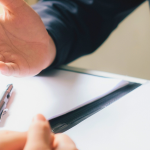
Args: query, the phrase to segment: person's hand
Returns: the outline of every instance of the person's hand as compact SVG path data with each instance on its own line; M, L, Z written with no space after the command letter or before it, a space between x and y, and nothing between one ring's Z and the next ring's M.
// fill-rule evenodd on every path
M22 150L26 142L27 134L27 132L23 132L7 131L0 131L0 150Z
M26 4L23 0L0 0L0 4L2 4L4 8L4 14L0 15L0 72L5 75L10 76L22 77L25 76L33 76L37 74L47 67L54 61L56 53L56 50L55 45L52 39L48 34L43 23L38 15L34 11L31 7Z
M77 150L77 149L74 143L67 135L61 134L56 134L56 135L52 133L48 122L42 115L37 115L33 120L29 129L27 133L26 132L22 133L20 132L4 131L0 131L0 150Z
M73 141L66 135L62 134L58 134L54 135L51 131L48 121L47 122L43 115L37 115L33 120L33 121L29 129L27 137L27 141L24 150L77 150L75 145Z

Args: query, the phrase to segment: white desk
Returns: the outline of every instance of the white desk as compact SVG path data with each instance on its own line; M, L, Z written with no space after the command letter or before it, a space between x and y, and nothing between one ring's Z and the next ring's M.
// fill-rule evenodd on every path
M45 75L40 75L35 77L21 78L7 77L0 74L0 91L3 91L6 85L12 83L14 86L14 91L10 99L10 103L8 105L9 110L7 114L3 118L0 124L0 130L7 130L24 131L28 130L31 121L34 115L39 113L43 114L47 119L51 119L67 113L103 97L119 88L128 84L129 82L118 79L103 78L95 76L67 71L55 69L55 70L45 73Z
M136 81L143 83L144 84L120 99L94 115L67 131L66 130L66 134L70 136L74 140L79 150L92 150L90 149L97 150L150 150L150 94L150 83L145 80L142 80L131 78L128 79Z
M127 149L134 149L134 144L144 136L144 141L149 138L149 131L147 135L144 135L148 129L149 125L147 118L149 117L150 95L150 84L144 84L147 82L146 80L138 79L111 74L102 72L83 70L72 68L66 66L62 68L65 69L84 73L93 74L97 76L116 77L124 79L131 81L137 82L145 85L132 92L128 95L122 98L94 115L68 131L66 133L71 136L76 143L80 150L85 149L87 150L90 149L96 150L103 149L122 149L125 147L124 144L125 143ZM38 106L41 108L43 101L39 105L33 107L26 105L28 116L30 115L31 117L27 117L25 116L21 119L19 119L23 116L19 114L26 110L23 110L24 106L22 100L28 100L23 90L20 99L18 97L18 101L14 102L13 105L17 105L20 104L19 111L17 110L14 114L15 118L17 116L17 120L25 121L30 123L30 121L32 118L30 111L34 110L32 114L40 111ZM22 86L27 83L27 87L37 88L39 89L35 91L28 91L32 94L29 95L35 100L35 104L37 104L37 99L36 101L35 96L39 98L39 94L42 87L43 90L44 86L40 87L37 86L38 82L43 85L44 81L50 89L48 82L47 77L35 83L33 87L31 86L31 82L34 82L32 78L30 84L24 81L24 82L20 81ZM9 115L5 117L7 118L1 126L8 124L8 127L11 123L11 129L18 130L18 125L19 121L15 122L9 123L10 119L13 114ZM139 129L144 126L146 130L142 136L137 136L140 131L140 134L144 131ZM51 108L51 102L47 106L47 110L49 111L58 109ZM28 125L20 128L20 131L25 130ZM12 104L9 113L14 112ZM131 137L130 139L131 143L129 146L128 140L130 136L131 132ZM128 136L120 136L126 133ZM48 92L50 90L44 90L44 92ZM43 98L43 92L42 94L40 99ZM18 86L18 91L21 86ZM134 125L137 128L133 129ZM19 78L15 80L20 80ZM142 119L142 124L140 123ZM147 143L144 145L149 145ZM136 139L137 140L132 140L132 139ZM38 90L38 94L36 94ZM146 113L146 118L144 115L145 115ZM147 123L145 127L145 123ZM47 98L42 99L44 100ZM144 116L143 120L142 117ZM136 125L139 124L139 126ZM138 94L138 99L137 97ZM136 138L135 137L140 137Z

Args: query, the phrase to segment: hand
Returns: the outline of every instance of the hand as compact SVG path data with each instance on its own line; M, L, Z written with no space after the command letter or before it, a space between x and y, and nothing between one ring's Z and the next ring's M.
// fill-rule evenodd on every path
M43 23L40 18L36 12L22 0L0 0L0 3L3 5L4 9L4 14L0 15L0 70L2 74L9 76L23 77L24 76L33 76L37 74L47 67L54 61L56 53L56 50L55 45L52 39L48 34Z
M27 132L23 132L7 131L0 131L0 150L22 150L26 142L27 134Z
M0 150L77 150L77 149L73 141L66 135L62 134L58 134L54 135L55 134L51 133L50 128L48 121L41 115L37 115L33 120L28 132L20 133L22 132L4 131L0 131Z

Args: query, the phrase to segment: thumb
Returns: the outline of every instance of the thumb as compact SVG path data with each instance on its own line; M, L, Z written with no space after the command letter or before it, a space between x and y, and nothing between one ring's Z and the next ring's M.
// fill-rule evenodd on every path
M50 131L50 127L48 121L47 122L43 115L38 115L36 116L35 116L32 122L28 132L27 138L27 142L25 146L24 150L51 150L50 146L51 142Z

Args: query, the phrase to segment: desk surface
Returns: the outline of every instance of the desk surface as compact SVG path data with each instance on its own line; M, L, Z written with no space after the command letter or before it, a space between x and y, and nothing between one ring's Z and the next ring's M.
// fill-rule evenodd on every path
M14 91L11 97L10 102L8 106L9 112L4 116L0 125L0 130L6 130L25 131L27 130L34 115L40 113L42 113L47 119L51 119L67 113L85 105L94 101L106 95L120 87L127 85L130 83L119 79L113 79L95 76L67 71L55 69L54 70L45 72L42 76L42 72L39 76L20 79L20 78L9 77L1 75L0 77L1 87L0 85L1 92L5 86L11 82L14 86ZM57 127L61 125L59 121ZM71 117L74 118L76 117Z
M86 106L76 110L72 112L55 119L49 121L51 122L52 128L54 132L63 132L76 125L83 121L88 118L93 118L89 116L91 116L99 111L100 114L102 112L99 110L106 110L102 108L104 108L110 104L115 101L119 99L124 95L136 88L142 84L147 82L146 80L136 79L138 83L134 83L132 82L127 86L116 91L98 100ZM34 91L28 89L31 94L36 101L36 102L35 103L37 104L37 100L35 98L37 92L38 90L40 93L41 88L42 87L36 86L40 88L34 92L36 92L34 95L33 92ZM18 102L16 101L17 106L20 101L20 106L22 105L22 101L19 100L22 99L22 95L21 93L20 97L21 95L20 99L18 96ZM20 113L18 113L18 109L14 115L16 118L17 114L19 118L20 117ZM92 75L98 76L102 76L100 72L97 72L97 75L96 73ZM28 104L28 110L35 110L35 106L29 108ZM48 109L47 108L48 112L52 106L53 105L47 105ZM75 69L71 71L80 72L83 70L77 71L75 70L77 69L71 68L69 69ZM90 74L92 73L88 71L86 72L81 72L86 74L86 73ZM19 79L15 79L19 81L18 88L19 89L20 89L20 85L19 87L20 82ZM5 122L8 123L10 126L10 124L7 119L6 121L5 119L4 124ZM19 111L19 112L23 112L21 106ZM36 80L31 79L31 80L30 84ZM42 79L42 83L41 80L39 82L43 84L44 81ZM27 85L28 88L29 86L29 84L24 81ZM12 112L14 113L12 109L10 109L10 113ZM25 116L21 119L25 121L25 120ZM13 127L16 128L19 126L15 125ZM37 80L35 85L34 83L34 88L37 84ZM41 100L43 97L43 93L41 94L42 98L40 98ZM31 117L30 111L28 111L28 113ZM109 75L105 77L110 77L110 74L106 74ZM27 99L29 98L25 98L25 96L23 96L23 98ZM37 111L39 111L38 107L37 106ZM45 81L47 85L47 80L45 80ZM21 85L24 85L24 83L21 83ZM21 92L22 91L18 92L20 94ZM60 69L64 69L63 67ZM69 83L68 79L67 77L67 80ZM23 90L23 94L25 94ZM27 119L29 119L29 117L26 118ZM19 123L17 122L19 121L15 122L15 123ZM39 97L39 95L38 94L38 99ZM38 105L39 106L41 107L41 105ZM30 87L32 87L31 84ZM24 105L22 106L23 108L24 106ZM17 88L17 83L16 86ZM71 130L73 131L72 128ZM45 90L44 92L46 92ZM55 108L54 110L56 110ZM14 122L14 120L12 121ZM120 77L121 79L121 76ZM43 104L43 101L42 102ZM15 106L15 103L14 104ZM44 105L43 106L44 108ZM31 118L32 120L32 117ZM11 125L12 126L12 123Z
M86 74L90 74L96 76L111 77L118 78L130 81L131 83L127 86L116 91L94 102L83 107L67 114L51 120L50 121L53 132L57 133L64 132L78 124L89 117L101 110L107 106L111 104L136 88L143 84L147 82L147 80L140 79L136 78L113 74L104 72L87 70L83 69L75 68L73 67L63 66L59 69L74 71L74 72L78 72Z
M84 150L101 150L99 149L106 150L150 150L150 146L149 142L150 138L150 88L150 82L147 83L139 87L106 108L100 111L66 132L74 141L79 149Z
M150 129L149 131L150 122L149 118L150 114L149 107L150 109L150 85L149 81L141 79L102 72L96 71L92 71L64 66L60 68L62 69L71 70L77 72L92 74L97 76L116 77L127 80L131 82L135 82L134 84L130 84L129 86L119 90L91 104L84 107L79 110L72 112L66 116L61 117L55 119L57 120L52 120L52 127L54 130L54 132L64 132L72 138L76 144L78 149L85 150L101 150L99 149L106 150L127 150L125 149L132 150L149 150L150 148L149 142L150 136ZM109 106L104 109L102 109L106 106Z

